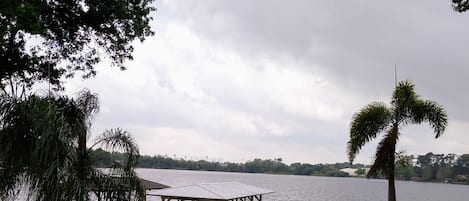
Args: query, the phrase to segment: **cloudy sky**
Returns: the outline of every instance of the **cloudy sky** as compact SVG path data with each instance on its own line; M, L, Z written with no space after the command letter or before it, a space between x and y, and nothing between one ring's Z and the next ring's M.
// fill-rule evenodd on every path
M469 153L469 89L469 13L454 13L449 1L335 1L276 1L160 0L155 5L159 11L153 13L152 29L157 33L142 43L136 41L133 61L127 63L128 70L124 71L108 67L106 63L97 66L98 74L94 79L67 81L68 92L72 94L85 86L100 95L102 109L93 126L93 136L107 128L120 127L131 132L137 140L142 154L153 155L157 154L187 158L242 162L256 158L282 158L287 162L329 163L346 161L346 145L351 117L360 108L373 101L389 102L394 83L394 65L397 64L398 80L413 80L420 95L444 105L449 115L449 127L442 137L435 140L431 128L426 124L404 128L399 143L398 150L405 150L408 154L443 153ZM369 163L372 159L377 141L373 142L363 148L356 162Z

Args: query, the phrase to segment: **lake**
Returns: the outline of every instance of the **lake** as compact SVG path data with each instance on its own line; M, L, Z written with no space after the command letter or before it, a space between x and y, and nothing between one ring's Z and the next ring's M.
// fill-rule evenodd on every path
M146 169L137 169L139 176L145 179L173 186L179 186L199 183L216 182L227 182L234 181L269 189L276 192L263 197L267 201L387 201L387 180L356 178L323 177L311 176L280 175L264 174L238 173L178 170ZM397 201L469 201L469 186L465 185L403 181L396 181ZM156 197L149 197L149 201L157 201L161 199Z

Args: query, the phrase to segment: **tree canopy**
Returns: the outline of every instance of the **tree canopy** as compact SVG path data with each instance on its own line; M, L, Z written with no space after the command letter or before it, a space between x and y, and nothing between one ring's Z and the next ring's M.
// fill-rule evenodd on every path
M456 11L460 12L464 12L468 10L469 8L469 1L467 0L452 0L453 7Z
M154 34L150 29L149 23L152 18L149 14L156 9L151 6L152 0L22 0L0 0L0 88L3 89L11 80L22 83L29 87L36 81L46 81L51 83L56 90L62 88L61 79L65 77L71 77L79 70L85 79L96 74L95 65L105 58L109 59L111 64L125 70L124 61L132 59L133 46L131 42L137 39L143 41L146 37Z

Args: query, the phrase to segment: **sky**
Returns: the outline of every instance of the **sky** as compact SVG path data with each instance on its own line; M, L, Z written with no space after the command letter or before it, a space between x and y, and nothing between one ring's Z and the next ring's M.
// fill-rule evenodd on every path
M281 158L287 163L331 163L347 161L346 146L349 136L349 127L353 114L366 105L375 101L389 103L395 82L395 65L398 80L411 80L422 98L433 100L444 106L449 116L448 129L436 140L429 124L403 127L397 149L408 154L443 153L469 153L469 113L469 78L469 13L454 12L449 1L420 0L414 1L316 1L312 0L278 1L158 0L155 4L156 10L151 26L156 34L142 42L135 42L134 60L126 63L127 70L121 71L105 62L96 66L97 76L88 80L77 79L66 81L67 93L74 94L85 87L99 94L101 109L94 122L91 137L95 136L110 128L119 127L130 132L138 144L142 155L158 155L195 160L244 162L256 158L268 159ZM371 164L379 137L365 146L357 157L356 162Z

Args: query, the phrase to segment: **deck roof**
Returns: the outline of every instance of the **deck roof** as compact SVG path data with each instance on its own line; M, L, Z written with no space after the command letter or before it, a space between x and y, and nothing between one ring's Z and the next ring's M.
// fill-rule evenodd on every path
M150 194L154 196L159 196L168 198L191 199L221 200L230 200L240 198L250 197L255 196L260 196L268 193L272 193L273 191L249 185L236 182L225 182L221 183L204 183L186 186L168 188L154 191Z
M145 187L146 190L150 190L161 189L169 188L171 187L160 183L158 183L148 180L140 178L139 178L141 182L142 182Z

